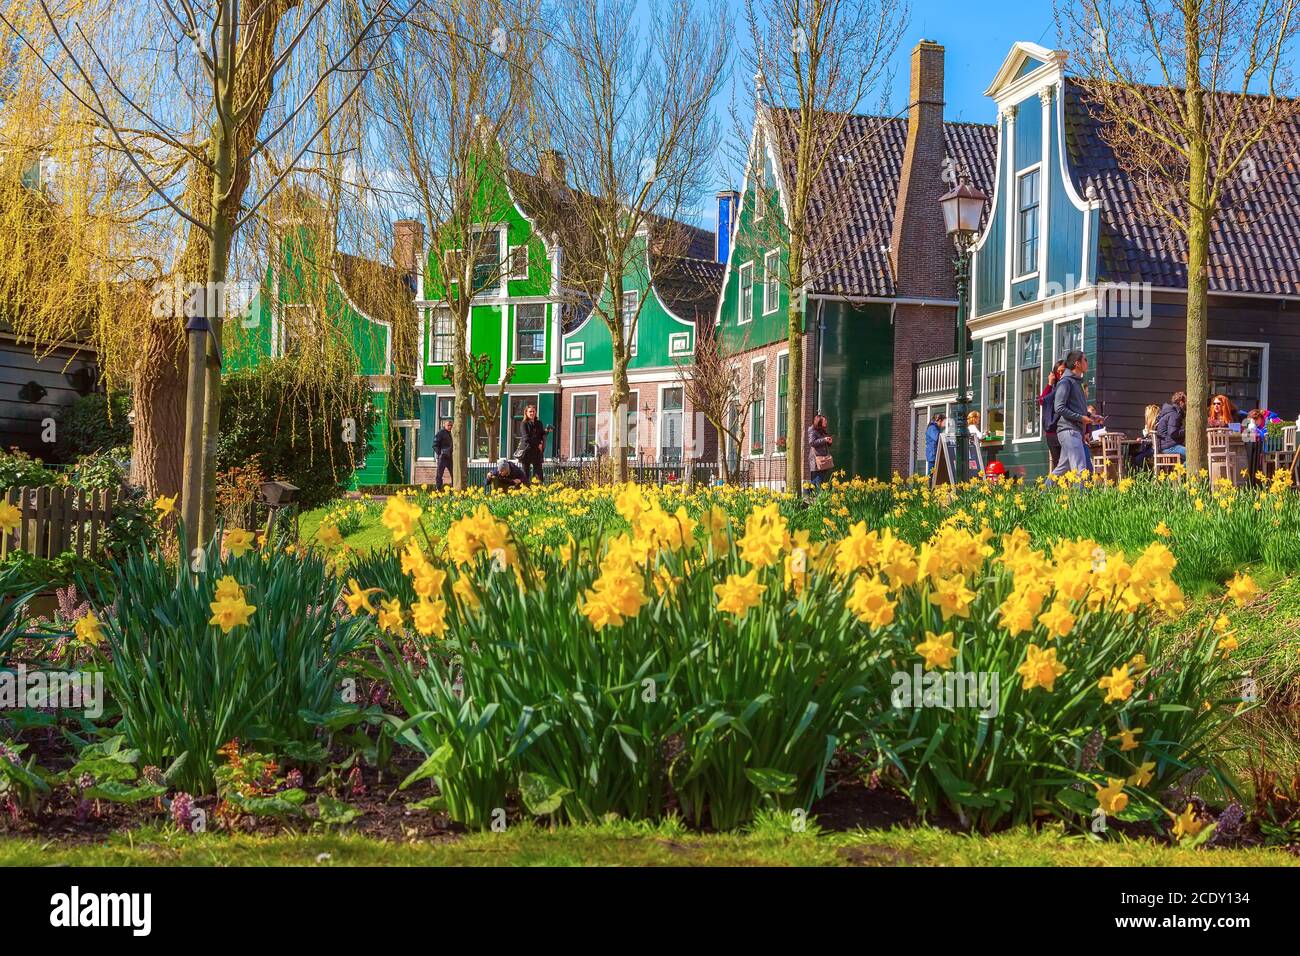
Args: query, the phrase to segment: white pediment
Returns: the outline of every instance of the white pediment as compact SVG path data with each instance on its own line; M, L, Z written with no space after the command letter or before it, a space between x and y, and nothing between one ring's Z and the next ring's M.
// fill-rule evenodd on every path
M1068 55L1065 51L1049 49L1038 44L1022 41L1014 44L984 95L997 100L1011 87L1020 85L1020 81L1042 70L1049 71L1044 75L1054 75L1063 70Z

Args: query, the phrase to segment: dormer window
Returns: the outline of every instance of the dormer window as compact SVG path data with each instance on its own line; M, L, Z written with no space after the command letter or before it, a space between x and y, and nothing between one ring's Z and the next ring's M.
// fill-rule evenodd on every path
M1016 277L1020 278L1034 274L1038 271L1040 187L1040 169L1036 167L1018 175L1016 192L1017 208L1016 233Z

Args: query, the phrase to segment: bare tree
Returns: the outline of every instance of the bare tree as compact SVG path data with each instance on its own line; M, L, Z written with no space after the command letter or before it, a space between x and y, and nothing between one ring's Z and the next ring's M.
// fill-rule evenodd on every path
M892 59L909 20L906 0L745 0L751 46L744 56L755 77L753 137L740 133L737 141L748 144L741 161L756 185L760 203L771 206L746 241L779 251L781 277L790 292L788 311L787 449L801 448L803 388L802 341L808 288L861 248L864 242L888 242L889 235L861 237L861 224L835 212L835 164L853 160L876 140L884 124L853 124L852 117L875 99L883 110ZM799 493L802 475L802 456L791 453L786 457L786 490Z
M676 370L686 400L715 430L719 437L718 450L719 473L728 484L738 480L740 462L743 456L746 428L754 401L758 396L752 381L745 381L739 356L748 346L748 335L737 346L731 346L711 329L701 327L697 332L694 354L689 361L675 361Z
M435 304L422 321L436 332L440 321L451 325L450 375L455 393L453 460L453 487L464 489L468 472L468 428L471 409L482 410L474 401L475 375L468 336L476 295L498 288L511 271L510 255L499 255L498 228L506 221L510 170L506 146L518 140L529 117L535 37L528 25L538 17L537 0L460 0L453 4L427 5L406 21L392 56L376 70L368 98L393 174L399 200L416 209L431 229L430 287L424 288L425 299ZM429 355L418 358L421 364L441 364L448 358L431 345Z
M693 3L677 0L655 8L649 28L637 25L637 0L570 0L561 6L555 37L545 61L545 96L539 107L549 140L535 143L540 176L530 182L529 201L545 231L557 238L565 261L563 293L568 303L592 308L612 338L611 451L620 481L627 481L628 467L624 449L629 391L627 369L646 295L624 299L628 284L644 290L689 247L690 236L679 220L690 212L711 175L711 162L718 135L712 107L728 61L721 38L722 10L715 2Z
M489 394L489 386L493 384L491 355L478 353L469 357L469 371L468 375L469 397L466 408L472 409L477 424L486 439L489 450L495 447L500 431L506 393L508 386L514 375L515 369L513 364L508 364L498 378L495 399ZM453 375L452 365L446 365L445 370L449 378Z
M1104 137L1134 186L1139 216L1173 227L1186 265L1187 299L1185 348L1187 407L1186 442L1189 469L1196 471L1206 466L1209 386L1207 314L1211 235L1222 225L1230 197L1245 184L1285 171L1265 168L1261 145L1300 114L1291 67L1300 18L1296 0L1145 0L1137 5L1125 0L1084 0L1057 9L1058 28L1071 44ZM1260 216L1257 203L1249 215Z
M199 7L185 0L157 0L147 11L110 18L112 31L93 38L78 21L53 13L46 0L38 0L51 42L41 44L6 16L3 22L46 67L112 147L126 157L143 184L185 233L173 271L202 285L202 302L182 309L187 343L184 457L182 467L182 515L193 541L206 542L215 528L215 455L220 416L222 324L232 241L286 179L356 91L378 52L368 62L357 58L364 40L388 32L401 15L393 0L349 0L347 9L327 9L330 0L224 0ZM154 358L137 379L148 393L158 375L172 393L180 384L174 314L160 316L145 354ZM255 161L262 160L272 169L268 184L257 197L246 197ZM318 94L333 81L347 87L325 115L317 115ZM155 71L152 85L126 84L121 78L142 67ZM155 445L146 451L161 457L169 437L145 427ZM56 52L69 67L67 77L50 60ZM155 395L155 402L175 402L175 394ZM136 413L149 422L148 403Z

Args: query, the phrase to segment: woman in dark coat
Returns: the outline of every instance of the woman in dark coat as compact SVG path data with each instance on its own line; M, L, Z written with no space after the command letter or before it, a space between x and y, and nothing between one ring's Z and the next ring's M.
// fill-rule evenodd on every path
M806 433L808 466L811 476L811 483L814 488L819 490L830 477L834 467L830 447L833 441L828 432L827 421L825 415L817 414ZM818 468L819 463L826 467Z

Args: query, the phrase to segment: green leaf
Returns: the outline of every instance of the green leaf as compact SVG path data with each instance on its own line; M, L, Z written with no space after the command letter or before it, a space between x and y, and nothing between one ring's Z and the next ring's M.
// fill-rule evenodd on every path
M233 793L226 798L239 809L252 815L276 817L299 816L304 812L303 807L307 797L307 792L297 787L266 796L254 796L248 797Z
M538 816L547 816L559 809L562 804L564 796L573 793L571 789L557 784L549 778L541 774L531 773L522 773L519 780L521 798L529 813Z
M793 792L797 783L797 777L793 774L772 768L746 768L745 773L747 778L761 791L765 793L787 794Z
M404 790L415 783L431 777L436 778L443 776L454 752L450 742L444 742L414 771L405 778L399 786L399 790Z
M96 784L84 791L86 797L92 799L100 799L118 803L135 803L161 796L166 793L166 788L146 781L132 786L119 781L110 780Z
M361 816L362 812L345 802L322 792L318 797L316 803L319 821L327 825L340 826L350 823Z

